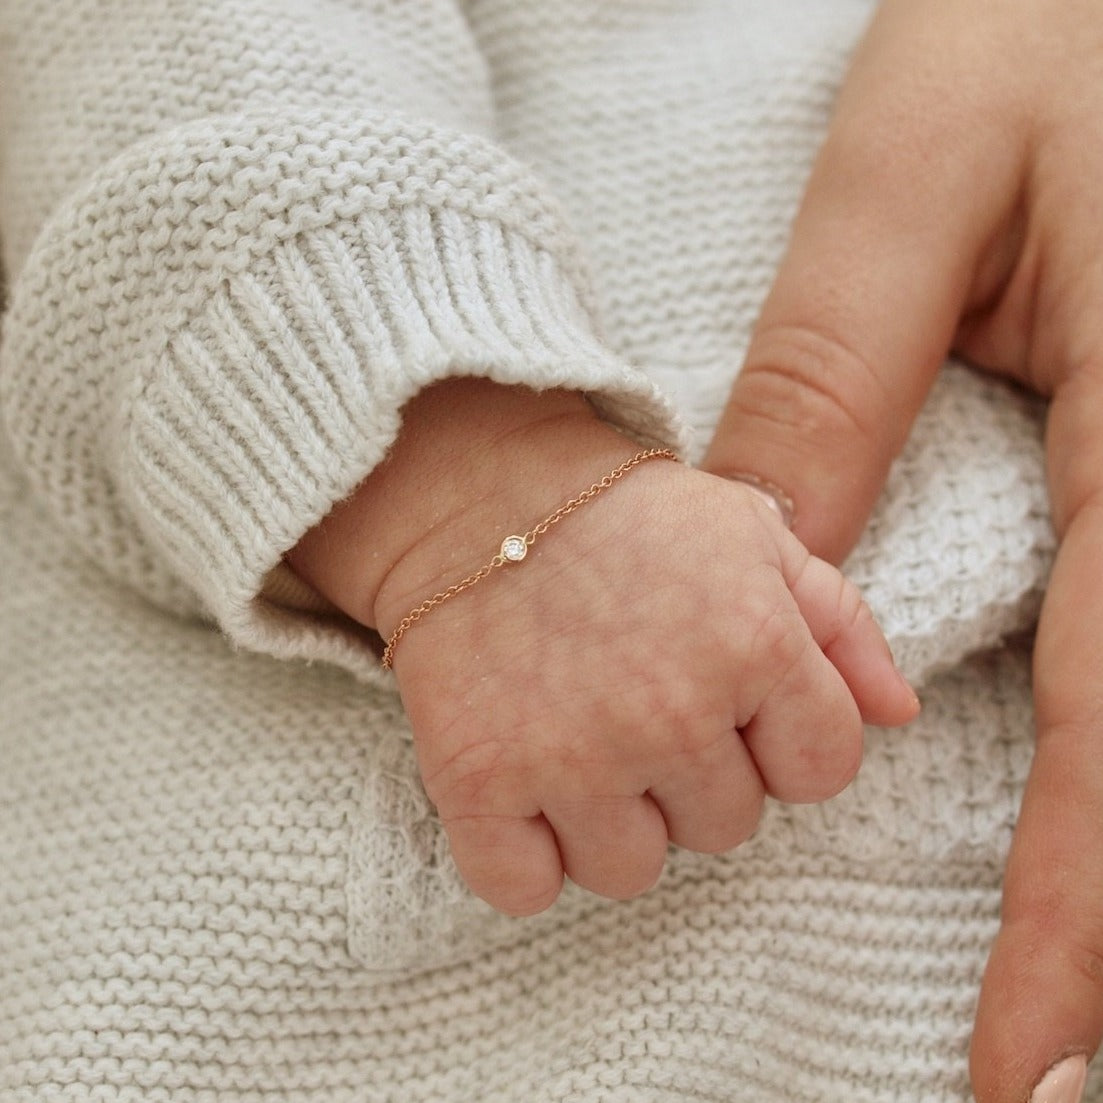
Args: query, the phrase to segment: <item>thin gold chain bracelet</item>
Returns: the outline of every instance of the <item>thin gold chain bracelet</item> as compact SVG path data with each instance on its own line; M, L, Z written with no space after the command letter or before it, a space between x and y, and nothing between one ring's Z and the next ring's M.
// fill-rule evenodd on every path
M460 581L426 599L401 620L387 641L382 657L382 664L385 669L392 669L395 649L406 632L425 617L430 611L475 585L497 569L509 563L518 563L525 559L529 549L537 539L565 517L602 493L631 470L647 460L656 459L678 460L677 454L668 449L654 448L637 453L565 503L523 535L509 535L502 541L499 552L488 562L476 571Z

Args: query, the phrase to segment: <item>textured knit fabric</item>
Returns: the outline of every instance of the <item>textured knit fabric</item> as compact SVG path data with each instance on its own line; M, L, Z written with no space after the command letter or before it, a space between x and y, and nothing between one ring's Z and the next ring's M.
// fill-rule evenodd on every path
M907 732L872 732L859 781L824 807L771 807L754 840L724 858L674 853L660 886L638 901L616 905L570 889L550 912L525 922L500 917L464 891L417 775L402 710L370 637L292 579L280 557L387 454L406 400L433 380L463 374L587 392L602 415L635 439L702 453L748 339L869 0L469 0L0 0L0 237L8 289L0 374L0 1099L262 1103L576 1103L745 1100L961 1103L969 1097L965 1055L980 972L997 921L1000 875L1031 750L1027 644L1051 555L1036 405L996 383L948 365L847 569L865 589L926 709Z

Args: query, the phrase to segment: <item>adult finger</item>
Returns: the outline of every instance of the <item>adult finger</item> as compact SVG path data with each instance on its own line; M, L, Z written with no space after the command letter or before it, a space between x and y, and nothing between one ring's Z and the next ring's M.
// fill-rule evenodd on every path
M816 161L789 246L703 466L719 474L749 474L785 492L795 508L794 531L815 553L838 562L854 542L954 336L959 319L974 297L983 293L1000 233L1015 210L1023 149L1008 137L1023 129L1007 125L1006 104L1001 104L1001 126L983 126L997 89L990 65L974 65L967 55L976 34L955 34L954 21L967 16L954 1L910 5L890 0L881 6L840 94L829 135Z
M1038 1103L1075 1103L1082 1082L1080 1055L1091 1057L1103 1038L1103 573L1099 566L1103 533L1103 382L1087 372L1058 391L1051 407L1049 429L1050 474L1055 517L1063 538L1047 593L1035 649L1035 692L1037 747L1008 864L1001 925L984 978L970 1058L977 1099L1005 1103L1027 1099L1046 1071L1057 1065L1056 1077L1065 1077L1065 1095L1035 1093Z

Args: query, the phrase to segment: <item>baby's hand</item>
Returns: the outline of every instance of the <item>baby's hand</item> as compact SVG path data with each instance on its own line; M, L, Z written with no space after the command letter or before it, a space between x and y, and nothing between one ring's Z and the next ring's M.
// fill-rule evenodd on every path
M724 852L748 838L758 822L765 792L786 801L819 801L838 793L856 773L862 753L862 722L900 724L915 715L915 697L896 672L887 646L856 589L833 568L809 555L768 507L745 487L662 460L648 461L538 540L522 564L508 564L417 622L396 648L395 667L413 730L424 784L445 825L459 870L476 894L513 915L538 912L555 900L565 875L594 892L620 899L642 893L660 876L669 841L698 852ZM504 533L487 533L488 559Z
M661 873L669 842L702 852L723 852L747 838L759 819L765 792L786 801L822 801L845 787L859 766L863 723L900 724L913 717L918 702L893 666L888 647L856 590L834 568L808 554L767 505L747 487L658 458L643 463L537 539L522 564L507 564L431 611L404 634L395 651L394 668L413 730L425 787L447 830L458 868L474 892L504 912L528 915L552 904L566 876L594 892L622 899L646 891ZM476 494L488 530L473 532L462 509L432 529L390 572L375 604L376 622L386 635L419 602L488 562L509 532L523 532L635 451L628 441L589 418L594 430L550 424L524 438L535 449L561 437L551 456L591 457L587 479L563 492L563 474L547 462L530 481L513 468L499 481L508 504L499 512ZM458 543L465 550L442 570L438 564Z

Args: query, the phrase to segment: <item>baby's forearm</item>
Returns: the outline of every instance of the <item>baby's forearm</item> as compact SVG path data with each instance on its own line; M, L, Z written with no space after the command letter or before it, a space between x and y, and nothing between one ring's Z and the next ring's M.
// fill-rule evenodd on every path
M634 444L598 418L582 394L557 390L541 392L496 384L484 379L463 378L444 381L421 392L403 409L403 428L388 457L352 494L304 536L287 557L293 568L347 614L386 635L410 609L430 594L460 579L494 553L502 537L551 509L634 452Z

